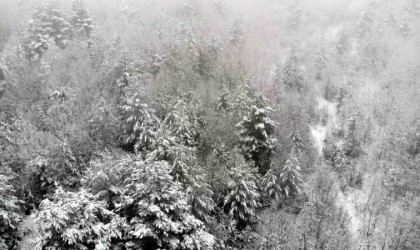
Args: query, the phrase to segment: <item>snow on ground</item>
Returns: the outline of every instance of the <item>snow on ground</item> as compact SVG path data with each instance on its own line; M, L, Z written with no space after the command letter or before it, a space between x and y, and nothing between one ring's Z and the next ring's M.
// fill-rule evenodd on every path
M310 128L311 133L315 142L316 147L318 150L319 155L321 156L323 151L324 143L326 137L326 133L327 129L326 126L323 126L319 124L318 125L312 126Z
M317 101L317 111L321 114L326 111L327 119L324 124L322 117L318 123L310 126L310 130L312 135L315 142L316 148L318 149L319 155L322 155L322 151L324 147L324 143L328 132L338 127L337 109L338 103L336 102L332 102L318 96Z
M355 206L355 194L350 192L344 194L343 192L339 191L337 195L337 204L342 207L347 213L349 217L349 223L348 228L351 234L353 242L357 242L357 240L359 237L359 231L362 225L362 222L358 216L358 213Z
M317 97L317 112L322 115L319 121L315 124L310 126L310 130L315 143L315 147L319 150L318 151L321 158L326 137L333 130L339 127L340 122L338 118L338 103L336 102L329 101L321 97ZM337 205L341 207L345 210L349 217L349 223L348 228L351 234L354 243L356 243L359 235L359 231L362 225L362 222L359 217L355 205L356 201L355 192L351 192L344 193L338 188L337 201ZM322 117L324 114L327 117Z
M35 222L35 220L34 216L28 216L22 221L20 226L21 230L27 231L27 234L24 235L21 241L18 249L21 250L33 250L35 246L30 243L36 238L40 235L38 226Z

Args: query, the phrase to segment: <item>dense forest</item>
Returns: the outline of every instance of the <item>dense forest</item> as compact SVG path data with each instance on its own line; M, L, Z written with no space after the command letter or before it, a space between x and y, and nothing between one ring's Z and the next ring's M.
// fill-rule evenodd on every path
M250 250L293 249L420 249L420 1L415 0L131 0L0 0L0 250L44 250L207 249L246 249Z

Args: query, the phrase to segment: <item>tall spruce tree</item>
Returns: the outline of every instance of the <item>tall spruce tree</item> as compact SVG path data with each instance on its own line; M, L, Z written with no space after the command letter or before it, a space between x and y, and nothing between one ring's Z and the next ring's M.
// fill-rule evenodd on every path
M293 197L298 195L301 194L302 184L302 182L303 184L300 164L298 158L297 160L295 149L293 149L282 170L280 176L280 181L281 185L280 185L285 195L289 197L289 196Z
M29 22L29 27L22 39L21 46L25 54L28 59L41 58L51 44L52 43L62 49L66 48L69 42L72 38L72 28L66 15L54 6L54 4L50 1L45 1L33 14L32 18Z
M76 1L72 4L72 10L71 23L74 28L75 33L82 37L89 38L91 37L93 29L93 20L90 16L88 12L81 1L80 0Z
M271 112L273 111L270 107L265 105L265 101L261 96L256 100L256 104L251 106L250 110L243 120L236 125L240 139L239 140L239 146L246 160L253 162L262 176L269 170L271 156L277 141L274 136L276 124L270 117Z

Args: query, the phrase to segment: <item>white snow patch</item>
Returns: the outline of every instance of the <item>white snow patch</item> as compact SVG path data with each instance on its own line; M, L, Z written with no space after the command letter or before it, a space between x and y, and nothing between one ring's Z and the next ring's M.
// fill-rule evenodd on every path
M360 229L362 225L362 221L359 219L358 214L355 207L355 202L352 193L343 194L343 192L339 191L337 195L337 205L341 206L345 210L349 217L349 223L348 228L351 234L353 241L356 242L359 237Z
M328 132L338 127L338 123L337 110L338 102L332 102L318 96L317 101L317 109L320 114L325 110L327 115L325 124L321 119L317 124L310 126L310 130L313 138L315 142L315 145L318 151L321 156L324 147L324 143Z
M323 150L324 146L324 142L326 137L326 133L327 129L326 126L323 126L319 124L318 125L312 126L310 128L311 133L315 141L316 148L318 149L319 155L322 155Z
M321 117L320 121L316 122L318 123L310 126L310 130L315 143L315 147L317 148L321 158L325 142L326 136L333 130L338 128L340 123L338 116L338 102L329 101L321 97L317 97L317 111L321 116L325 115L327 117ZM336 202L338 206L342 207L349 217L349 223L348 228L351 234L352 240L356 243L359 236L359 231L362 226L362 222L358 216L355 204L357 203L357 199L355 196L356 192L349 192L345 194L339 189L338 190L337 198Z

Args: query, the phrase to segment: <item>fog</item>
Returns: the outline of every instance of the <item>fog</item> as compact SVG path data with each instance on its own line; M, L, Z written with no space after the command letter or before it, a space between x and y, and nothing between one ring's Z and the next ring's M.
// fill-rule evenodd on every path
M420 249L420 0L79 0L0 0L0 249L267 249Z

